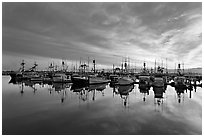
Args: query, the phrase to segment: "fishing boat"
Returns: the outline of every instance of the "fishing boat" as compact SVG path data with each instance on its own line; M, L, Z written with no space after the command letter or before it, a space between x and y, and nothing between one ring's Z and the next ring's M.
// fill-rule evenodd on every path
M111 81L104 79L106 78L94 76L89 76L88 79L88 81L90 85L95 84L101 84L110 82Z
M20 63L21 66L18 71L13 71L9 73L11 74L9 74L11 77L11 79L16 79L17 77L18 80L22 78L23 78L23 74L25 66L24 60L23 59L21 65Z
M177 88L186 88L186 83L187 83L186 79L184 75L184 72L181 72L181 66L182 65L178 64L177 75L174 79L174 86Z
M40 74L36 73L38 72L34 72L29 74L31 75L29 76L31 81L42 81L43 79Z
M130 85L134 84L134 80L132 78L125 76L126 77L122 77L118 79L118 83L116 84L121 85Z
M139 76L139 88L143 88L150 87L150 76Z
M153 83L153 87L164 87L165 86L164 81L165 80L161 77L155 77Z
M109 78L111 81L109 82L113 83L117 83L119 78L119 76L117 75L111 74L109 77Z
M143 88L143 89L147 87L150 87L151 85L150 75L149 71L146 67L146 63L144 62L142 70L139 75L138 80L139 78L139 88Z
M12 70L9 74L11 78L11 79L15 79L17 76L17 72L13 71Z
M50 74L45 74L42 76L43 82L44 83L51 83L52 81L52 75Z
M63 73L55 73L52 77L54 83L66 83L67 81L67 83L71 82L71 78Z
M179 88L177 87L184 88L186 87L186 78L183 76L178 76L174 78L174 83L175 87L176 87Z
M88 85L89 81L88 77L76 74L74 74L71 76L71 80L73 84L81 86L79 85Z

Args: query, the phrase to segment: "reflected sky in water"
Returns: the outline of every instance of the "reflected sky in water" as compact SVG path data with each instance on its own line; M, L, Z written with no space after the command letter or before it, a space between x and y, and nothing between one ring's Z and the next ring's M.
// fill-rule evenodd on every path
M170 86L168 86L162 98L155 98L153 88L150 88L149 93L139 90L138 85L135 85L131 92L121 95L120 91L125 90L117 87L114 90L108 85L93 86L88 89L87 87L81 88L81 92L77 89L71 89L72 86L68 84L66 85L57 84L53 85L43 85L28 83L24 83L22 93L22 84L9 84L10 76L3 76L2 81L3 83L2 92L2 121L3 125L2 128L3 134L48 134L100 134L142 134L146 135L151 134L157 135L158 134L180 134L184 135L189 134L202 134L202 88L198 87L195 92L194 88L191 92L188 90L178 95L174 88ZM127 90L132 88L126 86Z

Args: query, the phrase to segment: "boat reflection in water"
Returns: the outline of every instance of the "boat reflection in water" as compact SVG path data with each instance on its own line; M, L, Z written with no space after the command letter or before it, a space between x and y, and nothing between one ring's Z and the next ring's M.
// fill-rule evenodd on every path
M143 100L145 103L146 99L146 95L149 95L149 90L150 90L149 86L145 86L143 87L139 87L140 94L141 92L143 95Z
M9 81L9 77L4 77L3 98L3 128L7 129L6 134L87 134L193 134L191 133L202 134L202 122L199 121L202 120L202 91L201 87L197 87L197 93L195 88L193 85L189 86L185 89L172 87L170 85L164 86L157 83L150 87L146 86L140 86L136 84L123 86L115 84L95 84L95 85L63 83L45 83L34 81L13 80ZM185 98L185 102L184 101L185 94L188 94L189 98ZM178 105L179 103L186 103L187 105ZM139 97L138 94L142 94L142 98ZM16 103L11 103L13 101Z
M124 86L120 85L116 88L118 88L118 93L119 93L121 98L122 98L124 102L124 106L127 106L128 97L130 92L134 89L134 85L122 85Z
M37 89L35 85L37 84L42 85L42 83L41 82L33 81L21 80L13 79L12 79L8 82L10 83L8 84L19 85L21 95L25 94L24 93L24 89L25 87L29 87L33 89L33 93L35 94L37 90Z
M53 83L52 87L55 91L56 92L59 94L62 93L61 98L61 103L63 103L65 101L67 93L66 89L69 88L70 88L71 84L70 86L70 83Z
M184 89L181 85L181 87L175 87L175 90L177 94L178 102L179 103L181 103L181 99L183 99L184 102L184 95L185 87ZM190 92L191 92L191 91L190 90ZM190 97L191 99L191 96Z
M163 104L163 93L165 93L165 88L163 87L153 87L154 95L154 104L158 104L159 105Z
M95 94L97 93L94 93L98 91L102 93L102 96L104 96L105 92L104 94L104 89L106 89L107 83L103 83L105 84L99 84L89 85L85 85L73 84L71 88L72 91L77 93L78 96L79 94L79 99L83 100L84 101L88 100L89 98L88 99L89 95L88 97L89 92L92 92L93 96L92 97L93 102L95 99Z

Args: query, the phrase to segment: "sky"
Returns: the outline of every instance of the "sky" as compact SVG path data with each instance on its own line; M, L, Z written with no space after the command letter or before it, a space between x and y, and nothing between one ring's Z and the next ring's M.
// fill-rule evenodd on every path
M96 60L97 68L105 68L112 67L112 63L116 66L121 66L121 62L129 58L130 65L140 67L145 61L148 67L154 67L155 60L160 65L168 66L168 68L175 68L175 64L184 62L185 68L189 68L202 67L202 2L189 3L187 2L177 3L147 2L143 3L139 2L132 2L126 3L122 2L106 3L84 3L80 2L74 3L69 2L65 3L57 3L53 2L49 3L24 3L10 3L3 2L2 7L2 70L15 70L19 68L22 60L26 61L26 67L31 67L36 61L41 69L46 68L51 62L55 62L55 64L60 65L63 59L70 68L81 61L87 63L89 57L90 67L94 58Z

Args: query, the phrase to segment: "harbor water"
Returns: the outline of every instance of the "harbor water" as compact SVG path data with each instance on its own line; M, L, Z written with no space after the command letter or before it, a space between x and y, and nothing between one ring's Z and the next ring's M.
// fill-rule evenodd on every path
M2 76L2 134L7 135L19 135L23 134L30 135L102 135L100 134L108 135L117 134L124 135L195 135L202 135L202 88L200 87L195 88L178 93L175 88L168 85L163 95L163 98L156 98L152 86L148 92L141 92L136 83L127 95L121 95L117 92L120 89L111 87L110 84L102 85L94 85L89 87L73 90L72 84L63 84L57 83L49 85L29 82L25 83L9 83L10 79L10 76Z

